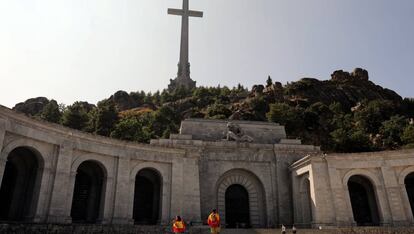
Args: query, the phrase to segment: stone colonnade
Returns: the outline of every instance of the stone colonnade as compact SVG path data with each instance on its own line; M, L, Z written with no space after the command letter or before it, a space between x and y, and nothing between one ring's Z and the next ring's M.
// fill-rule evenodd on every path
M24 212L18 217L18 221L45 223L72 223L71 211L78 171L81 164L87 162L95 163L102 169L103 179L103 186L99 188L101 203L99 207L99 216L95 221L99 223L128 224L133 223L134 192L136 175L143 169L149 169L157 172L161 177L160 204L158 223L168 223L175 215L180 214L189 220L201 222L199 193L198 165L196 157L185 157L185 150L171 149L160 147L123 142L95 136L68 129L57 125L35 121L11 111L2 109L0 116L0 185L5 177L5 172L10 175L7 180L19 178L14 175L12 161L6 171L6 166L12 152L22 148L30 154L20 156L26 159L34 155L39 166L35 166L39 170L34 187L34 198L27 202L33 207L34 212ZM80 193L85 192L89 188L80 188ZM5 181L13 186L21 186ZM185 199L185 207L180 204ZM6 191L2 194L10 193L12 191ZM175 200L180 202L171 202Z
M414 224L413 214L409 196L413 197L406 188L406 179L414 170L414 150L401 150L396 151L350 154L336 154L307 157L296 162L291 166L292 184L294 198L294 215L295 223L314 226L344 226L367 225L393 226L410 225ZM361 211L362 208L355 205L363 206L356 199L365 200L366 211ZM303 214L307 212L305 207L311 207L310 217L304 218ZM302 199L304 189L309 191L308 199ZM360 186L364 195L359 196L360 191L355 191L355 186ZM309 184L305 185L305 180L309 180Z

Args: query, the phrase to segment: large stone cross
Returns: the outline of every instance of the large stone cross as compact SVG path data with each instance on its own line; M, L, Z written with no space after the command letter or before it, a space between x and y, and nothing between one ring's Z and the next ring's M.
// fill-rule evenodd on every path
M203 12L197 11L189 10L189 0L183 0L183 9L168 9L168 14L182 16L181 38L180 55L180 60L179 60L177 76L176 81L177 85L188 86L184 84L194 82L195 87L195 82L191 80L190 75L189 51L189 17L203 17ZM190 86L185 88L191 88Z

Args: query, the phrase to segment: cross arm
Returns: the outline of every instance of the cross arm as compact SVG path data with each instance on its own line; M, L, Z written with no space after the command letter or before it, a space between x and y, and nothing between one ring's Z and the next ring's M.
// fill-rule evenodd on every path
M180 16L184 15L184 11L180 9L173 9L169 8L168 10L168 14L175 15L180 15Z
M190 11L188 12L189 16L196 17L201 17L199 18L203 17L203 12L199 11Z

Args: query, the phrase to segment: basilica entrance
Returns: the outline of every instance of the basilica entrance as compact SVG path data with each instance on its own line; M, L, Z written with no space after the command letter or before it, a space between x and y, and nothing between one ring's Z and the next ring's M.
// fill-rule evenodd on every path
M158 172L152 169L143 169L138 172L135 179L134 203L133 212L133 219L136 224L147 225L154 225L158 223L160 218L161 186L161 178Z
M249 196L247 190L241 185L235 184L228 187L225 193L225 212L226 228L246 228L250 227Z
M30 221L34 216L40 185L39 183L41 178L42 170L41 164L33 151L24 147L20 147L13 150L8 156L0 190L0 220L7 221Z
M377 203L374 189L371 182L366 178L362 176L357 176L355 175L350 178L348 182L349 195L350 197L354 219L358 226L374 226L379 225L379 217Z
M414 213L414 173L410 173L409 176L408 174L404 180L406 190L409 200L412 213L413 215Z
M101 204L104 199L103 196L103 187L105 178L105 174L102 168L98 163L91 161L86 161L81 164L77 170L72 205L71 213L72 221L76 223L98 223L102 218L102 210L103 205Z

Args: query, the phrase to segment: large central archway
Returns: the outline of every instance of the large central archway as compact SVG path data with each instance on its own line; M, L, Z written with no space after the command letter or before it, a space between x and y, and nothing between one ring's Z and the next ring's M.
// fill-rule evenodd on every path
M161 198L161 186L162 182L161 177L159 173L153 169L145 168L138 172L135 178L134 205L133 210L133 219L136 224L149 225L153 225L157 224L160 220Z
M31 149L24 147L18 147L10 152L7 160L0 190L0 220L9 221L30 221L34 216L40 188L40 183L43 169L43 162L37 154Z
M78 167L75 182L74 192L73 196L71 212L71 217L73 222L78 223L97 223L102 220L103 208L104 195L105 173L101 165L96 162L92 161L85 161Z
M222 219L223 226L230 227L266 227L267 218L266 215L266 198L263 186L258 177L249 171L241 169L233 169L223 174L217 183L217 207ZM231 212L228 216L227 212ZM230 221L226 219L230 217Z
M235 184L228 187L225 193L225 212L226 218L225 216L226 223L228 228L246 228L250 227L250 217L249 198L247 190L241 185Z
M349 178L348 183L348 187L354 219L358 226L375 226L379 225L379 216L378 209L375 192L373 188L372 184L367 178L358 175L354 175Z

